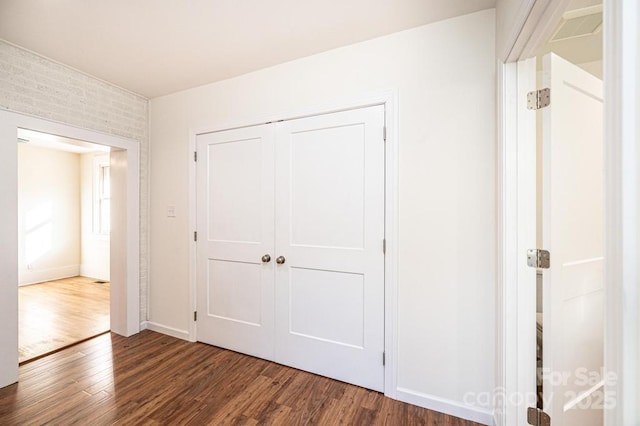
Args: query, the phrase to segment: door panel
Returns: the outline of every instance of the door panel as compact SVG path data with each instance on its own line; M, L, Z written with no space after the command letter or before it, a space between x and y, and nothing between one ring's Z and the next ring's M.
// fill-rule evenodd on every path
M260 283L262 266L250 263L214 260L209 260L208 280L209 284L208 293L208 315L232 321L243 322L255 326L261 326L262 320L261 291L256 291L256 283Z
M198 340L267 359L273 359L274 295L274 279L272 262L263 263L261 257L266 254L273 256L274 237L273 232L274 214L273 187L274 147L273 128L267 125L199 135L197 139L198 159L198 228L200 235L198 239L197 280Z
M290 203L291 233L291 244L297 246L363 249L364 242L364 129L364 122L337 127L314 129L289 134L289 158L291 194Z
M576 66L553 54L548 54L543 61L545 87L551 88L551 105L543 110L543 244L551 253L551 268L544 272L543 285L543 391L546 410L555 424L603 425L603 384L602 377L603 357L603 208L602 82ZM595 374L591 380L585 379L585 374Z
M285 257L285 263L276 267L276 360L285 364L376 390L383 390L384 306L384 258L382 248L384 233L384 143L383 139L384 107L379 106L277 123L276 160L276 255Z
M208 237L209 241L222 241L256 243L262 240L262 199L261 195L264 188L257 184L261 180L260 172L262 168L262 155L261 148L262 138L251 139L212 144L208 147L206 160L209 167L210 176L209 185L209 198Z
M291 267L290 272L289 301L290 333L304 337L362 349L364 345L364 274L344 273Z

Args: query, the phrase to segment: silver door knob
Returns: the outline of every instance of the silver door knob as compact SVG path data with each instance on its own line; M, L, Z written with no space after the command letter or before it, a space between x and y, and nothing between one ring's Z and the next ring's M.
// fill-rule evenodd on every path
M282 256L278 256L276 259L276 263L279 264L284 264L286 259Z
M267 263L270 262L271 258L269 254L264 254L266 255L263 255L261 259L263 263Z

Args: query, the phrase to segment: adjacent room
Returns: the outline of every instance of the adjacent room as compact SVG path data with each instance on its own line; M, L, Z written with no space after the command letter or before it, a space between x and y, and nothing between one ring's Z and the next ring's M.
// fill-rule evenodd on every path
M108 331L110 327L110 198L109 147L25 129L18 129L18 210L19 362L24 363L41 357Z

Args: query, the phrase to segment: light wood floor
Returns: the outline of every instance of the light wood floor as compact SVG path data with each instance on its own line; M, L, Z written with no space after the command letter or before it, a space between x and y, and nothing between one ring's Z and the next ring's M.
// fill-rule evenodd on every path
M128 338L108 333L21 366L19 383L0 389L0 425L48 424L64 425L73 424L105 425L117 423L124 425L148 424L153 425L213 425L226 424L327 425L342 424L365 425L433 425L465 426L476 424L386 398L379 393L201 343L191 343L147 330Z
M22 362L105 332L110 329L109 283L97 284L95 279L83 277L74 277L43 283L19 287L19 361Z

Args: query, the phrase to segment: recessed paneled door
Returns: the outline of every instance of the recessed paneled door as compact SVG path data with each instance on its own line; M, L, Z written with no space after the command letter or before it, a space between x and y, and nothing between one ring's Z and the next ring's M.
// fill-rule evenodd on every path
M198 340L260 357L375 390L383 391L384 311L384 106L369 107L198 136L198 315L197 330Z
M276 265L276 360L281 363L376 390L383 391L384 371L382 362L384 343L384 258L383 249L384 227L384 106L372 107L277 123L276 142L276 246L278 255L284 257L285 263Z
M274 128L269 126L258 126L200 135L197 139L198 158L197 175L197 216L198 230L197 253L197 340L270 360L274 353L273 339L274 329L274 277L272 263L266 256L273 257L274 251L274 157Z

